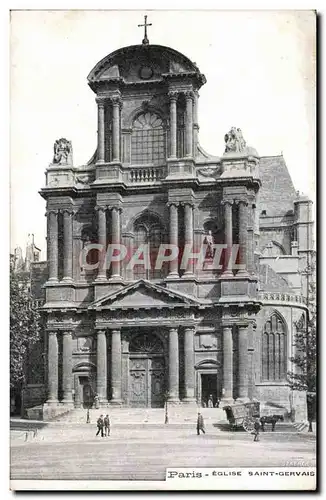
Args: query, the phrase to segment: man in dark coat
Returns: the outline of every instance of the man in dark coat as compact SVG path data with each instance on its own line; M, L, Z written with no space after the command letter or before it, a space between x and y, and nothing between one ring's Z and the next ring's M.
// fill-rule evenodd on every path
M104 419L104 426L105 432L105 436L110 436L110 422L109 415L107 414Z
M197 432L198 436L200 433L200 429L205 435L205 431L204 420L202 414L199 412L198 411L197 424Z
M104 427L104 422L103 415L102 415L98 418L97 422L97 426L98 430L96 434L97 437L101 432L101 437L104 437L103 429Z
M254 441L259 441L260 427L260 422L258 418L257 417L254 423L254 432L253 430L254 436Z

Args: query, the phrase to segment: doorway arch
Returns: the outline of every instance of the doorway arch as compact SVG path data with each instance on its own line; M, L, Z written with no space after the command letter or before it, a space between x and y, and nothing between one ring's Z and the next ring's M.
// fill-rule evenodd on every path
M153 332L143 332L132 336L129 343L129 405L133 407L146 407L159 408L164 406L164 397L166 385L164 345L160 337Z

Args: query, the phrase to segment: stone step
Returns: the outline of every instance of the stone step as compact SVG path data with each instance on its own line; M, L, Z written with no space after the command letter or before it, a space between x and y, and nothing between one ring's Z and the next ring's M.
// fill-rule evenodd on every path
M109 414L111 421L118 423L160 424L164 424L166 419L165 409L137 408L114 407L106 409L90 409L89 414L91 423L95 423L100 415ZM170 407L168 411L168 419L169 423L187 422L196 422L198 410L197 407L180 406ZM87 409L72 409L70 412L56 419L58 422L75 423L86 423L87 413ZM225 413L222 409L206 408L200 409L206 424L214 423L222 421L226 421L226 417Z

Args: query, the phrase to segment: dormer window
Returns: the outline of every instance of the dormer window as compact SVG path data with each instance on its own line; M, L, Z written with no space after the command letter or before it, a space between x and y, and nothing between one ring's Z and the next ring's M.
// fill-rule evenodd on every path
M165 133L162 119L156 114L152 112L146 112L137 116L133 123L131 139L131 161L132 165L156 165L164 163L166 157L165 148Z

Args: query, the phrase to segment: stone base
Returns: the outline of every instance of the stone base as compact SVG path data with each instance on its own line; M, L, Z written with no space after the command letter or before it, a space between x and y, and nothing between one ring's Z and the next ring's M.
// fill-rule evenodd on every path
M60 404L58 400L56 399L48 399L44 404L43 406L59 406Z
M250 401L249 397L240 397L236 399L235 403L238 404L242 404L250 402Z
M219 405L220 408L223 408L223 406L226 406L234 404L234 399L232 398L223 398L225 399L221 399Z
M184 398L180 401L181 405L185 405L191 407L197 407L197 402L195 398Z
M124 404L123 400L119 399L113 399L115 400L111 400L107 402L107 406L120 406L124 405Z
M167 404L167 408L172 407L180 406L181 402L180 399L174 398L173 399L169 399L166 404Z
M62 399L61 404L64 406L68 408L74 408L75 406L73 400L63 400Z

